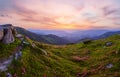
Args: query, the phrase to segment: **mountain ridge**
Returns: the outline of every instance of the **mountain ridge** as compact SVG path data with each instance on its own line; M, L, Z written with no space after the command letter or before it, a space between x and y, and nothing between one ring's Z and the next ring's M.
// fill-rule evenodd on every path
M69 43L70 42L62 38L52 34L48 35L42 35L31 32L23 28L17 27L15 27L18 32L19 33L27 36L31 39L36 41L43 42L50 44L54 44L61 45Z

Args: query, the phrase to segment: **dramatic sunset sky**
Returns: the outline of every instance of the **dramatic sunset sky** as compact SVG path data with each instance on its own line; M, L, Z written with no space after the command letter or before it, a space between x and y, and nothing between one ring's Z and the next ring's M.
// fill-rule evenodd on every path
M68 29L120 29L120 0L0 0L0 24L4 24L9 23L26 28L37 29L63 29L61 30Z

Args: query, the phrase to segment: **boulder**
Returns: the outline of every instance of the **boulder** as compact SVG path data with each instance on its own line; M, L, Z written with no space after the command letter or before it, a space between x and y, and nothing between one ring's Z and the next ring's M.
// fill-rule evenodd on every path
M2 41L4 44L8 44L14 42L15 38L14 40L14 37L12 33L12 31L9 27L8 29L4 29L4 32L5 34Z
M106 68L110 69L111 67L112 69L113 65L114 64L110 63L106 65Z
M3 29L0 29L0 39L1 41L4 35Z
M11 24L8 24L4 25L0 25L0 40L5 44L13 43L15 39L14 38L15 33L16 35L16 30L14 28Z
M107 41L106 46L112 46L113 43L112 42L108 42Z
M12 74L11 73L7 73L7 77L12 77Z
M14 35L18 38L23 38L23 35L22 34L21 34Z

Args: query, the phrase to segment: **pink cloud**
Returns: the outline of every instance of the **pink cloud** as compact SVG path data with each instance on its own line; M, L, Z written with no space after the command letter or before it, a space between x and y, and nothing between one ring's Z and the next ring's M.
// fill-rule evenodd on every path
M120 9L118 8L116 8L112 5L108 6L106 6L102 8L103 12L103 15L106 16L110 15L114 15L120 11Z

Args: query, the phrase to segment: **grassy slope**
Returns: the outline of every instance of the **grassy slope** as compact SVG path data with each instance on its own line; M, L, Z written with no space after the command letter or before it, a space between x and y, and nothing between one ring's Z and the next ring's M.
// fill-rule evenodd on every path
M10 44L6 44L0 43L0 60L7 58L12 54L15 53L12 51L14 51L16 47L20 44L20 41L17 39L15 39L15 42Z
M23 50L23 55L21 59L17 61L13 61L8 71L9 72L13 73L12 74L16 73L19 77L45 77L43 76L52 77L76 77L77 74L86 71L90 71L94 69L96 69L101 65L105 66L110 63L114 64L113 65L113 67L109 69L101 69L96 71L96 73L92 72L87 75L87 77L119 77L120 75L120 68L119 70L120 64L120 36L118 35L110 37L109 38L95 41L94 41L88 44L77 44L61 46L55 46L38 43L36 43L36 45L40 48L35 48L37 47L34 48L30 46L25 46L25 48ZM73 60L73 56L77 56L82 57L89 56L89 59L84 61L75 61ZM105 47L105 43L110 41L113 42L113 45L108 47ZM24 67L26 68L26 74L22 76L21 72L21 68ZM49 55L45 56L40 49L38 49L41 48L47 51ZM5 72L2 72L0 77L5 77ZM116 53L117 51L117 55Z

